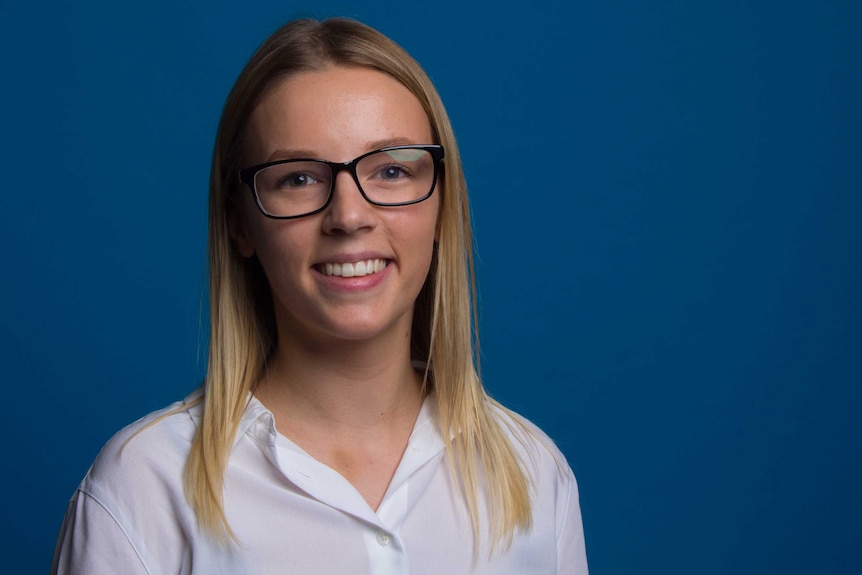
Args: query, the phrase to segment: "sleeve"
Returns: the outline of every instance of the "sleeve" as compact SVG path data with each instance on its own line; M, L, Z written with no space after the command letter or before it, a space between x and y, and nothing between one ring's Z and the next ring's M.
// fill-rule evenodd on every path
M565 500L565 507L561 510L563 519L561 531L557 543L557 566L558 575L588 575L588 568L586 554L584 533L579 502L579 494L576 480L572 471L568 468L568 494Z
M137 550L125 531L108 509L92 496L78 489L69 504L55 549L51 571L51 575L115 575L121 573L125 575L152 575L141 559Z

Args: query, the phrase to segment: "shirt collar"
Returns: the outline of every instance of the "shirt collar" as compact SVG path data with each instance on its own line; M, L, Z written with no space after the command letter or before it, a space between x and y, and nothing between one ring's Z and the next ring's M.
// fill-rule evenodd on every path
M422 452L427 456L439 452L444 446L443 436L441 432L437 406L436 395L432 392L424 400L408 442L408 452ZM253 394L249 393L246 407L234 438L234 446L247 434L252 436L257 442L271 446L276 444L277 432L273 415ZM203 390L199 388L190 394L183 400L184 404L188 405L198 401L198 403L189 407L188 412L197 425L201 422L203 407L202 400Z
M247 404L233 440L234 447L246 434L250 434L258 441L268 445L274 445L276 434L274 419L272 414L253 394L249 393L247 399ZM184 398L183 403L188 406L187 411L196 425L201 424L203 409L203 388L199 388Z

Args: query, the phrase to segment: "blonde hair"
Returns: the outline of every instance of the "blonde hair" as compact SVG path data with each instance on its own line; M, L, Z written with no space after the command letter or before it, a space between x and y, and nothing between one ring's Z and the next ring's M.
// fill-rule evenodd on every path
M223 482L228 459L247 402L277 341L270 289L256 258L242 258L232 244L229 232L233 194L240 192L237 174L243 160L244 140L248 118L267 90L280 79L294 73L334 66L357 66L380 70L394 77L414 94L427 114L435 140L445 148L438 243L428 278L415 303L411 349L412 359L426 363L425 387L434 389L446 450L454 465L454 479L464 499L476 542L481 539L480 494L484 493L491 550L499 544L509 545L516 530L531 527L530 481L523 462L494 410L502 408L486 394L478 375L478 342L471 230L466 186L454 133L439 95L423 69L397 43L362 23L339 18L322 21L298 20L281 27L260 46L240 75L227 100L217 132L211 172L209 222L210 304L211 328L207 374L204 385L202 421L196 431L185 472L186 494L203 530L225 543L234 537L223 509Z

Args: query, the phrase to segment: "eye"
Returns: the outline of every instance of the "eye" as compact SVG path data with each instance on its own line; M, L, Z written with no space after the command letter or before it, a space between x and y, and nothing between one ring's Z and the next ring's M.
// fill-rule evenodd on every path
M312 185L320 182L311 174L304 172L294 172L283 175L278 182L279 187L297 188Z
M411 176L411 173L405 168L399 165L391 164L392 165L387 165L380 168L377 173L377 177L384 180L394 180L406 178Z

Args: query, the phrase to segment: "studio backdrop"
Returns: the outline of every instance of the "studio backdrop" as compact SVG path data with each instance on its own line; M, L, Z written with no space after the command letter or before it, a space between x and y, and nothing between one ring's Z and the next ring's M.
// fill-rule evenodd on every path
M241 67L262 40L288 18L341 15L357 18L393 37L421 62L443 95L462 149L476 230L482 373L491 395L535 421L561 446L579 480L589 562L594 574L859 573L862 376L862 111L860 9L853 2L497 2L167 2L4 2L0 8L0 99L2 370L3 504L0 540L6 573L45 573L68 500L103 443L122 426L191 392L201 381L206 354L206 220L209 161L221 106Z

